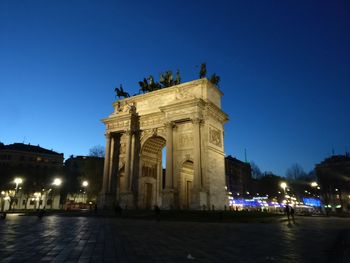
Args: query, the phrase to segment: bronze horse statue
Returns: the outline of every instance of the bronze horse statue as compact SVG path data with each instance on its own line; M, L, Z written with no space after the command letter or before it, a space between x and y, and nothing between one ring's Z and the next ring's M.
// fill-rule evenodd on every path
M209 81L213 84L217 86L218 86L218 84L220 81L220 77L214 73L211 77Z
M120 88L116 87L114 91L115 91L116 95L117 97L118 95L119 100L122 96L123 97L125 98L130 97L129 93L125 92L123 89L122 84L120 84Z

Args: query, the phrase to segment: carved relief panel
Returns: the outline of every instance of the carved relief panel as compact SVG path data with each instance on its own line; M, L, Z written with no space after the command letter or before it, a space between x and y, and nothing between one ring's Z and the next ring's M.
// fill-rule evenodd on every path
M209 129L209 142L214 145L220 147L222 147L222 140L221 131L218 129L210 126Z

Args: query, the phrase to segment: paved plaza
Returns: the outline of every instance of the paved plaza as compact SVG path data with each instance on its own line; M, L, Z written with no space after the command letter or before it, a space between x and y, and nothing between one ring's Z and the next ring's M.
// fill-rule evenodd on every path
M288 225L286 221L279 219L272 219L272 223L211 223L177 222L94 217L67 217L54 215L45 217L40 220L35 216L20 216L16 214L9 214L6 219L0 221L0 262L7 262L349 262L350 219L337 218L309 217L297 218L296 224Z

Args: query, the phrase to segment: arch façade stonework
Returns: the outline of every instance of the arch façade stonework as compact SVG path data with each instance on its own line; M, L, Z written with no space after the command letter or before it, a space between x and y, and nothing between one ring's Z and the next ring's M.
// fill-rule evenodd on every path
M135 208L150 208L157 205L164 209L179 208L200 209L213 206L218 209L222 209L227 203L225 188L224 149L224 124L228 119L227 115L221 110L221 91L206 79L200 79L156 91L119 100L113 104L114 112L102 122L106 125L106 151L102 189L99 198L99 207L112 208L118 202L122 207ZM166 158L162 158L162 147L166 147ZM164 159L166 164L165 175L162 168Z

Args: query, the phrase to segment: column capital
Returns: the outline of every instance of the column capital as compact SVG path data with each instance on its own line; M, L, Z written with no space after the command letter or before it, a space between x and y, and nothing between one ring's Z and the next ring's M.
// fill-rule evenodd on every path
M105 137L106 139L110 139L112 135L110 134L112 133L107 132L109 133L105 133Z
M166 129L167 128L171 128L171 129L175 127L176 126L174 122L172 121L169 121L165 122Z
M204 122L204 120L200 118L195 118L191 119L191 122L194 124L200 124Z
M129 136L130 135L132 134L132 131L129 129L125 131L125 134Z

